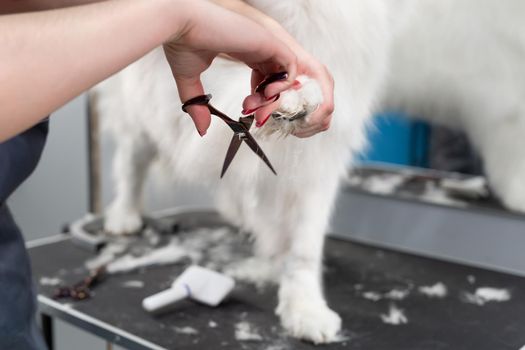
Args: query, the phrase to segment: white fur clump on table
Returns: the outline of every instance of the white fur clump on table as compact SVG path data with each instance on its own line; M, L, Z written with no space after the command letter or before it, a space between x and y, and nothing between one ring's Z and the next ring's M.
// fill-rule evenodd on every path
M448 292L446 285L441 282L439 282L431 286L422 286L417 289L420 293L425 295L431 298L444 298L447 296Z
M183 327L175 327L173 328L176 333L190 335L196 335L199 333L197 329L196 329L192 327L187 326Z
M394 193L400 185L402 185L407 178L407 176L400 174L384 174L380 175L375 175L367 178L362 181L361 187L366 190L374 194L389 195Z
M464 293L463 297L465 302L474 304L482 306L490 302L505 302L510 300L511 296L510 292L506 289L502 289L489 287L481 287L476 289L475 293Z
M400 290L402 289L394 289L390 291L386 293L385 293L383 297L387 299L396 300L402 300L406 298L410 293L410 291L406 289Z
M373 301L378 301L383 299L396 300L398 301L403 300L409 296L410 294L410 290L408 289L400 289L396 288L384 293L380 293L372 291L363 292L362 294L363 298Z
M102 249L98 255L85 263L86 267L91 270L105 266L108 273L122 273L156 265L168 265L180 262L185 259L189 259L194 264L204 263L205 267L216 269L222 269L235 261L241 260L242 253L234 251L233 242L240 240L230 228L224 227L220 228L209 228L198 229L186 234L173 237L165 246L157 247L146 247L142 254L138 255L128 251L125 237L114 242L110 242Z
M144 283L143 281L139 280L130 280L125 282L124 281L123 286L126 288L143 288L145 284Z
M39 281L40 285L45 286L57 286L61 284L63 282L62 279L61 279L57 277L47 277L43 276L45 277L41 277Z
M245 321L241 321L243 322L238 322L235 326L235 339L239 341L262 341L263 339L262 337L257 330L253 325Z
M387 314L381 314L380 316L382 321L387 324L394 325L400 325L408 323L408 319L405 314L403 310L398 308L396 305L392 304L389 309L389 313Z
M418 197L422 200L431 203L441 205L461 207L466 207L469 205L465 201L459 200L451 197L448 192L443 189L439 186L432 182L427 182L425 185L425 189L423 193Z
M191 253L175 244L169 244L169 245L152 251L140 257L136 257L131 254L128 254L117 259L107 264L106 269L107 273L117 273L126 272L153 265L163 265L172 264L180 261Z
M362 293L363 298L373 301L378 301L382 299L382 295L379 293L371 291L367 291L367 292Z
M456 193L468 198L477 199L487 197L489 194L489 190L486 178L481 176L470 177L472 178L462 179L442 179L440 182L441 187L450 193Z

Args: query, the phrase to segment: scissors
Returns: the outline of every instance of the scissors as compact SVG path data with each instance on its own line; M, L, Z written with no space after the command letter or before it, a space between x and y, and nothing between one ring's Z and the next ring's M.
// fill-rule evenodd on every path
M213 95L208 94L206 95L202 95L192 98L184 103L182 107L182 110L187 113L187 107L194 105L202 105L208 108L211 114L216 116L223 120L232 130L234 134L229 145L223 165L220 178L224 178L223 177L240 147L244 141L265 163L276 176L277 174L270 162L254 138L250 133L249 130L253 123L255 117L254 114L248 116L242 117L237 121L232 119L225 114L218 110L209 103ZM281 72L269 76L259 84L255 90L257 92L262 92L266 86L276 81L284 79L287 77L287 73Z

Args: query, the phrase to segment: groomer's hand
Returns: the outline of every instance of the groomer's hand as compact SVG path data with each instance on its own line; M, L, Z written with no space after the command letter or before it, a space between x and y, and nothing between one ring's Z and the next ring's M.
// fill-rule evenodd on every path
M303 49L297 46L294 50L298 58L298 74L305 75L316 80L319 84L323 95L323 103L311 114L307 117L306 122L294 131L294 135L301 138L306 138L329 129L331 122L334 109L334 98L333 94L334 88L334 81L332 76L326 67ZM250 111L256 108L255 115L258 125L262 126L267 121L270 114L274 111L279 108L280 101L272 99L273 91L267 91L259 93L255 92L255 87L265 78L256 72L253 73L252 81L253 94L246 98L243 105L243 110ZM291 88L298 89L301 87L299 82L295 82Z
M308 137L320 132L325 131L329 128L334 108L334 99L333 95L334 87L334 82L332 77L327 68L308 52L276 21L272 18L241 0L212 0L217 4L243 15L257 22L267 29L286 44L296 55L298 59L298 74L304 74L316 80L320 85L323 95L323 102L316 111L307 118L307 123L303 124L301 129L296 130L294 134L299 137ZM264 124L270 114L279 107L279 101L273 102L272 97L276 94L272 89L267 89L261 93L254 93L244 101L243 108L246 111L251 111L256 108L255 117L259 125ZM255 71L252 78L252 88L254 89L264 78L264 76ZM300 85L294 85L293 88L300 88Z
M262 26L247 18L208 1L190 0L185 3L184 10L188 12L187 22L183 30L164 45L166 55L176 81L181 101L184 102L194 97L205 93L200 78L201 73L205 71L219 53L225 53L243 62L253 69L255 75L262 76L277 72L284 71L288 72L288 79L270 84L266 89L266 93L277 94L291 87L297 74L297 59L294 53L282 42ZM188 111L193 119L199 133L202 137L209 127L211 119L208 109L203 106L189 106Z

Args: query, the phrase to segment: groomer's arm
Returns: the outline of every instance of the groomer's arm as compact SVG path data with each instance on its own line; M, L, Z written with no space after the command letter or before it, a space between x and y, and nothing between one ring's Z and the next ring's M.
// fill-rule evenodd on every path
M81 5L98 2L105 1L103 0L2 0L0 4L0 14L17 13L46 10L51 9L61 8Z
M38 122L39 118L48 115L64 103L105 78L116 72L167 40L177 32L173 28L185 26L184 9L174 11L171 0L127 0L122 1L107 1L95 4L48 11L0 16L0 101L0 142Z
M198 85L200 73L206 69L216 54L222 52L232 54L255 69L265 72L267 67L281 67L290 73L287 83L273 89L279 92L289 87L295 77L296 59L293 53L261 27L255 23L206 1L184 0L113 0L87 5L55 10L0 16L0 142L28 128L80 93L128 65L158 46L170 42L168 58L174 71L180 93ZM209 122L209 113L190 110L202 135ZM246 28L246 33L236 31L239 27Z

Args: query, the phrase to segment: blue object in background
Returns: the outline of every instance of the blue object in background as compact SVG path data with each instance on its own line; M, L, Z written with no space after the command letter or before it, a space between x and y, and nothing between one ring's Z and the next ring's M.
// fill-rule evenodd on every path
M430 127L425 123L407 119L402 113L383 113L374 117L374 123L369 129L369 147L358 159L359 163L378 162L383 162L409 166L422 167L428 167L428 156Z

